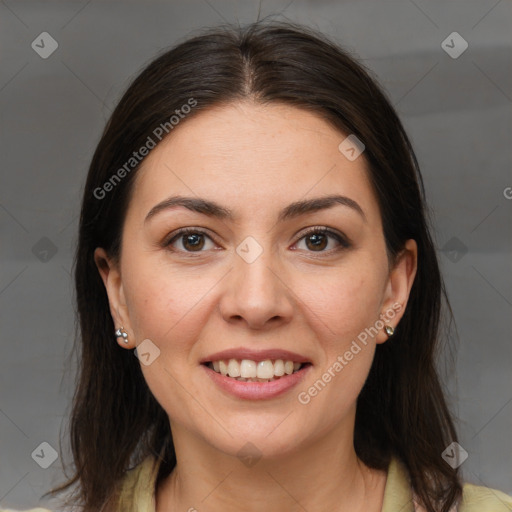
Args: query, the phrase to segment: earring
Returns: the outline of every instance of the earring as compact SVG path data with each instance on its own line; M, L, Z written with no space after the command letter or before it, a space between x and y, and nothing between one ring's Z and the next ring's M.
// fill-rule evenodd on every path
M391 326L389 325L385 325L385 331L389 338L390 337L394 335L394 333L395 329Z
M115 331L115 334L116 338L122 337L124 342L127 343L128 343L128 334L124 331L123 327L121 327Z

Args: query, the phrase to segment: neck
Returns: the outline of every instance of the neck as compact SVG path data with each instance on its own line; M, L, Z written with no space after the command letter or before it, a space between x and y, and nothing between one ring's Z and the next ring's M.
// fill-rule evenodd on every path
M381 511L387 472L369 469L357 458L353 445L352 431L347 434L346 429L334 430L317 438L314 442L275 457L263 457L246 465L239 458L219 451L182 427L173 425L172 430L178 463L169 477L162 481L156 492L156 512L165 512L172 510L206 510L213 512L232 512L242 509L248 512L274 512L285 510L292 512L302 512L306 510L346 512L364 511L375 512Z

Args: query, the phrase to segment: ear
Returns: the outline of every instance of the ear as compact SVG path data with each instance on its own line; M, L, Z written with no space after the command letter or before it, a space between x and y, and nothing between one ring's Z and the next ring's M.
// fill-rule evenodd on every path
M399 323L405 311L417 269L417 245L414 239L409 239L405 244L403 249L397 256L394 266L391 270L387 281L386 288L382 305L380 318L385 325L389 325L395 329L399 329ZM376 343L383 343L389 338L384 329L381 329L376 337Z
M114 325L116 329L123 327L123 330L128 333L127 344L121 337L117 339L118 343L121 347L130 349L135 347L133 340L133 332L131 328L123 287L120 270L103 248L97 247L94 253L94 260L106 289L110 306L110 310Z

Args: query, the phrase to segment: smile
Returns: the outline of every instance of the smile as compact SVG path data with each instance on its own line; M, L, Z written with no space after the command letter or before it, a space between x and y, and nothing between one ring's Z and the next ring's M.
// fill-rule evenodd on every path
M285 394L299 384L306 376L313 366L308 362L295 362L291 360L275 359L266 359L262 361L257 361L249 359L221 359L213 361L204 361L200 366L214 385L218 389L229 396L244 400L266 400L276 398ZM247 378L243 375L255 375Z
M295 373L308 363L303 363L279 359L273 360L267 359L259 362L248 359L236 360L238 359L230 359L228 360L218 360L207 363L208 367L216 372L241 382L268 382L280 379L282 377Z

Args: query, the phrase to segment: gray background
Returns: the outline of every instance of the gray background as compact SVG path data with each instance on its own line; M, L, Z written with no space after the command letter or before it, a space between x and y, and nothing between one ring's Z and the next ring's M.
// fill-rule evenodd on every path
M59 432L69 411L75 370L66 361L71 349L74 325L73 291L70 273L80 199L87 168L107 117L131 79L161 49L199 28L226 21L245 23L258 19L258 1L129 2L125 1L0 1L1 44L0 85L1 126L0 249L0 305L1 339L0 378L0 505L21 508L52 503L38 500L42 493L61 480L61 458L46 469L40 468L30 455L44 441L59 451ZM512 493L511 273L511 201L506 196L512 185L511 172L511 3L506 1L323 1L262 1L260 17L281 12L281 18L304 23L331 35L372 69L388 92L412 138L421 165L434 218L436 242L460 336L456 365L446 367L446 377L458 422L461 444L470 455L461 468L467 480ZM45 30L60 44L50 58L42 59L30 45ZM455 30L470 46L461 56L453 60L440 45Z

